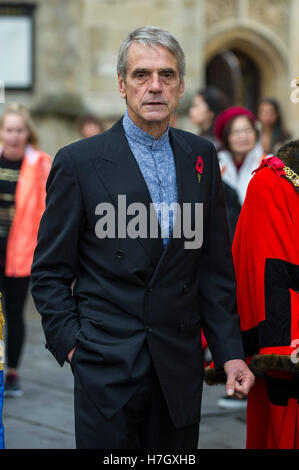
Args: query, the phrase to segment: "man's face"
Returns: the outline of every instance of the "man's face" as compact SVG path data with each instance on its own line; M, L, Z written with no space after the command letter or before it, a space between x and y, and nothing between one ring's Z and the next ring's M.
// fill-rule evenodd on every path
M144 46L138 43L133 43L130 47L128 55L126 80L125 81L118 75L119 90L122 98L126 99L129 116L137 126L156 137L157 138L166 130L170 118L184 92L184 83L180 81L177 59L169 50L161 46L149 47L151 46Z

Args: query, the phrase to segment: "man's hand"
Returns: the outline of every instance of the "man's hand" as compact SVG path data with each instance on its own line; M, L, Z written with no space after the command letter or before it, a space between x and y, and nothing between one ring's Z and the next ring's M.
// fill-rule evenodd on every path
M226 389L226 394L229 396L235 395L238 398L242 398L248 395L249 391L254 384L255 378L253 374L248 367L245 361L238 359L234 359L224 363L224 369L227 376Z
M76 346L74 346L68 354L68 360L70 364L71 362L71 360L74 352L76 348Z

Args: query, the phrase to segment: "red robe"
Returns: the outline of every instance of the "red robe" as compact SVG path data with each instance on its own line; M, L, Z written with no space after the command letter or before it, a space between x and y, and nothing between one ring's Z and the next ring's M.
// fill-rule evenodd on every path
M245 201L238 221L233 244L233 255L237 284L237 303L241 329L248 363L257 376L256 384L248 395L247 416L247 448L299 448L299 359L296 355L299 342L299 195L293 183L286 178L283 163L274 156L264 160L249 184Z

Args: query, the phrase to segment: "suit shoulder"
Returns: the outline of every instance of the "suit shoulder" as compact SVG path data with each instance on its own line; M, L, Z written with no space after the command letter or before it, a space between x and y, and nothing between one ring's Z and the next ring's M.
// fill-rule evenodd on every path
M98 151L103 148L106 137L109 130L99 134L73 142L61 148L58 153L65 153L69 155L71 159L78 160L85 159L97 149Z

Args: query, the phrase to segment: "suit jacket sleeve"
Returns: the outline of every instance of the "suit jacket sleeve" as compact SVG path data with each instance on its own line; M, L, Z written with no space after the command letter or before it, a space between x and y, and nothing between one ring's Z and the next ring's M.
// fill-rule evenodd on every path
M62 149L56 154L47 182L46 208L42 217L39 229L37 246L35 250L31 273L31 292L37 309L42 317L42 323L47 342L46 347L50 350L62 367L68 353L76 343L76 336L79 331L80 326L71 287L76 275L76 258L80 230L84 219L84 215L79 184L73 164L66 149Z
M209 212L207 225L204 229L203 252L200 263L199 288L202 327L212 354L216 369L223 366L224 362L233 359L244 359L244 354L239 324L239 318L236 311L235 277L225 205L225 200L218 161L215 149L214 148L211 157L211 191L209 201Z

